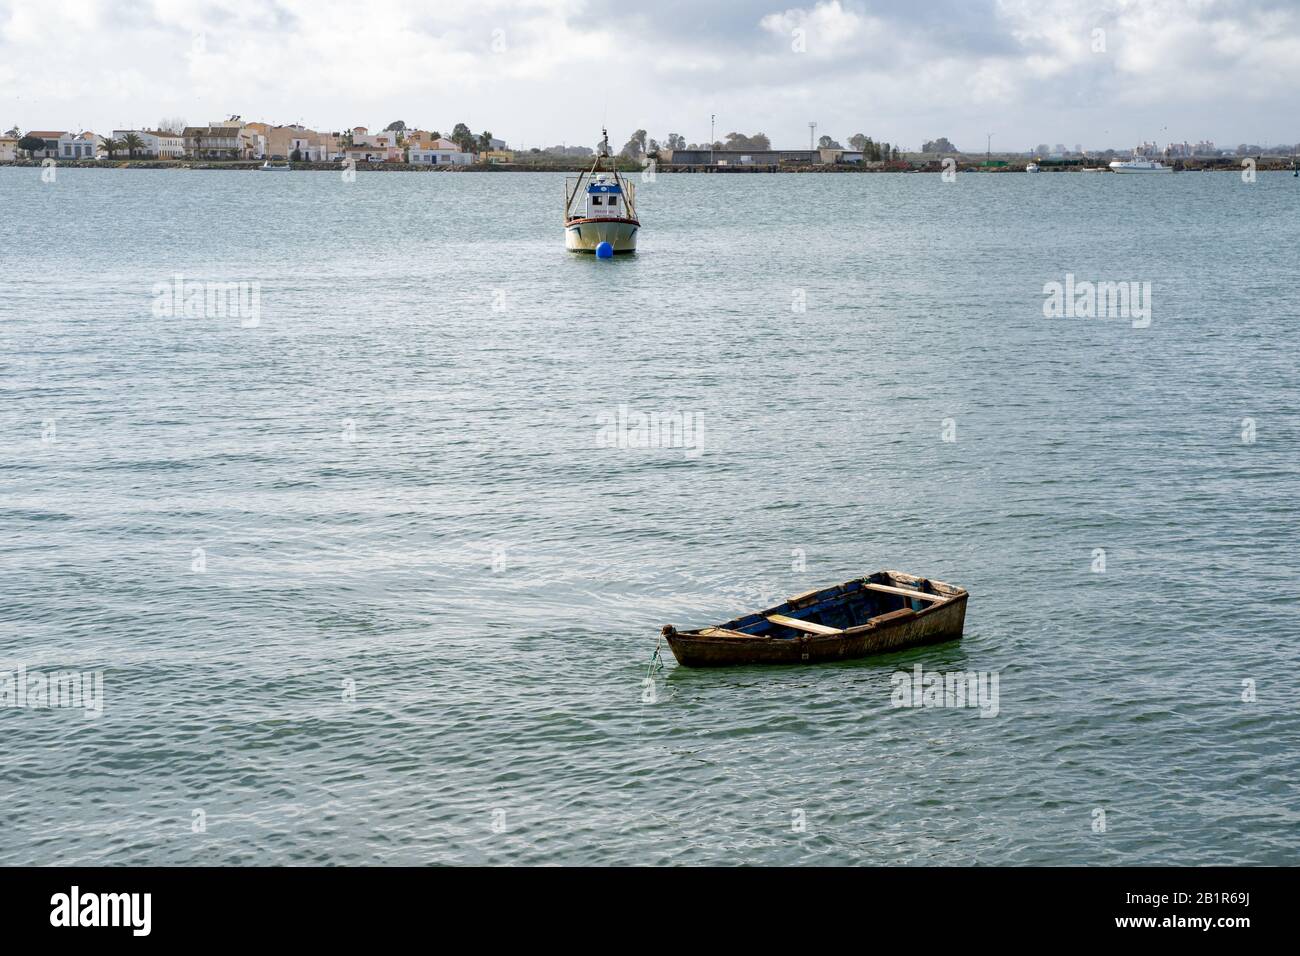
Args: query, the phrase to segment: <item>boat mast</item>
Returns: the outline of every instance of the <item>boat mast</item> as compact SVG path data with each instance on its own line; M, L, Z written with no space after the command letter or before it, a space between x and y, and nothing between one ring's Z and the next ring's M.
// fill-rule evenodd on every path
M585 173L580 172L572 192L567 194L564 215L565 222L568 223L571 213L572 200L578 195L585 177L589 177L595 174L600 167L601 159L609 155L608 139L607 130L602 126L602 141L591 169Z
M635 219L635 205L631 201L625 178L618 171L616 162L612 158L609 145L607 129L602 126L602 138L600 152L597 157L596 164L593 168L593 173L602 160L609 160L609 169L613 174L615 183L618 187L621 196L630 216Z

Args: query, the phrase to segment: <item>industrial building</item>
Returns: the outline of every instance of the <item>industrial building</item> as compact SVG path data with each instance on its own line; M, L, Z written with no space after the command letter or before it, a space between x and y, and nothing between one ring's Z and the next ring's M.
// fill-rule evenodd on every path
M702 149L661 150L660 161L667 165L708 166L773 166L785 164L812 165L843 163L861 163L863 158L862 152L837 148L783 150L779 149L760 150L748 149Z

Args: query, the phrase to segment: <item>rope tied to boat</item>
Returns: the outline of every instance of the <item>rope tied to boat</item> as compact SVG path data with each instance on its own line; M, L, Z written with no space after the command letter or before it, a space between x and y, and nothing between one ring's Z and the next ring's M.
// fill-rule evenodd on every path
M647 671L646 679L653 679L664 667L661 651L662 642L663 638L661 633L649 663Z

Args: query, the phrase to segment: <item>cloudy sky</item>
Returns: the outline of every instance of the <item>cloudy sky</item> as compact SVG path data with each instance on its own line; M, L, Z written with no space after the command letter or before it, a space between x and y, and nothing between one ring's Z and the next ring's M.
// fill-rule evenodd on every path
M960 149L981 150L990 131L995 148L1026 150L1041 142L1094 147L1131 145L1140 139L1272 143L1300 141L1300 0L705 0L510 0L0 0L0 127L97 130L154 125L163 116L203 123L237 113L246 118L332 129L362 125L381 128L394 120L446 132L459 120L520 146L594 143L604 120L618 146L638 127L659 138L676 131L691 141L707 141L711 114L717 114L717 134L765 131L777 146L806 145L809 120L840 141L857 132L915 149L924 140L947 135Z

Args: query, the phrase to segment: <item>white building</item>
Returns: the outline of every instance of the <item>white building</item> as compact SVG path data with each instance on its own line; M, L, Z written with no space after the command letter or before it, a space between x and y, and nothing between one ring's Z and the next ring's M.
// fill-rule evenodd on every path
M383 131L376 133L370 133L366 127L355 127L352 131L352 144L357 147L367 146L372 147L393 147L397 145L398 131Z
M65 132L58 138L58 158L66 160L95 159L102 140L98 135L90 132L73 133Z
M135 134L145 145L136 151L136 157L147 157L165 159L178 159L184 155L184 136L180 133L152 130L113 130L112 135L113 140L122 141L127 134Z
M328 134L321 134L308 130L303 130L301 134L292 135L289 142L289 157L297 153L300 161L315 162L328 162L339 158L343 155L334 137Z
M462 151L459 145L447 139L438 139L428 143L420 142L412 143L408 148L409 163L419 165L468 165L473 163L475 154Z
M263 159L267 158L267 140L264 134L245 127L240 131L240 138L247 152L251 152L252 158Z
M402 149L395 146L373 145L353 145L343 150L343 156L356 162L376 163L387 162L400 162L402 158Z
M259 132L246 126L239 116L233 116L230 120L212 123L205 127L186 127L183 136L185 154L200 159L214 159L243 160L261 158L265 155L266 137Z
M59 158L60 152L60 144L64 137L72 135L65 131L49 131L31 130L25 136L38 138L44 141L44 146L30 151L29 155L31 159Z

